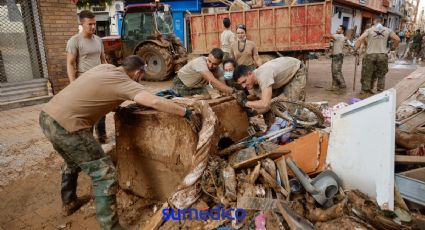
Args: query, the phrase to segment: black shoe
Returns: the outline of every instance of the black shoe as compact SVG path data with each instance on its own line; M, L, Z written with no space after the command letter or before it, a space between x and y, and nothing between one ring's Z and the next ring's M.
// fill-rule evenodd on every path
M70 202L62 205L62 214L64 217L72 215L75 212L81 208L81 206L82 206L90 201L91 197L92 196L87 195L76 199L76 200Z

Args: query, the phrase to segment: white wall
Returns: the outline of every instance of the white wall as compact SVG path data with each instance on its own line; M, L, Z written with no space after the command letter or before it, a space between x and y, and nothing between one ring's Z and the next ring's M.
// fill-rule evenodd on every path
M337 28L343 23L343 17L349 17L349 21L348 28L346 29L351 29L355 27L357 24L357 29L356 34L359 35L361 27L361 21L362 19L360 10L356 10L355 16L353 18L353 14L342 12L340 18L338 18L338 13L337 13L332 16L331 29L331 33L335 33Z
M388 27L394 31L398 29L400 24L400 20L401 20L399 16L393 15L388 15L388 20L391 19L391 21L388 25Z
M360 10L356 10L356 15L354 19L354 23L353 27L356 26L357 26L357 28L356 35L360 35L361 31L361 27L362 19L361 12Z

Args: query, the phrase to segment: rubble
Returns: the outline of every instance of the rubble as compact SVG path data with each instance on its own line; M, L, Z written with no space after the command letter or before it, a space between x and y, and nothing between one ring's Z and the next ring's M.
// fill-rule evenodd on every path
M399 193L390 177L394 178L395 155L388 155L388 152L394 152L395 134L395 102L393 91L389 90L382 94L333 111L331 129L327 128L322 116L314 116L315 112L309 110L319 111L318 106L311 104L293 103L292 112L287 114L284 110L292 106L277 105L279 116L286 120L277 130L270 131L266 134L261 131L241 139L236 143L224 141L218 145L217 132L222 132L215 123L217 118L212 119L214 113L209 109L203 111L204 125L197 139L196 152L192 156L190 170L186 171L181 183L141 229L338 229L417 229L423 218L420 212L414 213L403 200L406 196L402 186ZM368 129L369 134L359 138L361 131L345 134L336 125L341 117L348 117L357 122L361 119L354 116L357 112L365 113L369 110L379 115L386 114L373 128L381 129L379 135ZM181 211L178 219L164 220L163 209ZM410 157L420 157L423 146L419 146L418 150L412 151ZM381 137L382 143L368 150L370 143L376 140ZM353 123L351 131L365 127ZM344 143L336 143L338 135L345 138ZM326 112L328 107L323 107L322 111ZM385 113L378 109L388 109ZM287 137L279 139L284 133ZM202 213L206 213L207 219L201 219L205 217ZM297 118L303 119L299 123ZM361 161L362 165L355 162Z

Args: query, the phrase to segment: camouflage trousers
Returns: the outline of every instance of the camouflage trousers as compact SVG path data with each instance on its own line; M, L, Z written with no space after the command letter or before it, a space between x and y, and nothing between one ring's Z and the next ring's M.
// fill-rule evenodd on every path
M272 98L279 97L283 97L289 100L294 101L304 101L306 95L305 91L306 85L307 80L305 67L302 65L293 78L289 83L277 89L273 89L272 94ZM275 120L275 116L271 111L267 111L267 112L263 114L264 119L267 126L268 127L269 127L273 124ZM289 106L288 109L294 109Z
M360 88L364 91L371 91L374 87L374 83L377 79L377 90L385 90L385 76L388 71L388 58L387 54L382 54L368 54L363 58L362 63L361 81L362 87Z
M342 73L342 69L343 61L344 57L343 54L335 54L337 55L332 55L332 87L335 88L346 88L346 84Z
M203 94L208 93L206 87L194 88L189 87L185 85L184 84L180 79L178 76L175 76L173 80L172 90L180 96L190 96L198 94Z
M76 199L76 182L79 172L82 171L91 177L93 194L95 198L96 210L97 217L102 229L119 229L118 217L116 213L116 199L115 195L117 191L116 172L115 168L110 157L106 155L100 145L94 137L91 128L86 129L72 133L67 131L51 117L46 113L42 111L39 118L39 124L44 134L52 144L54 148L61 156L64 160L64 164L61 171L62 177L61 193L64 204L72 201L72 199ZM75 182L70 186L68 181L63 178L72 178ZM64 196L67 192L70 195Z
M412 43L410 47L413 57L415 57L419 58L421 55L421 43Z

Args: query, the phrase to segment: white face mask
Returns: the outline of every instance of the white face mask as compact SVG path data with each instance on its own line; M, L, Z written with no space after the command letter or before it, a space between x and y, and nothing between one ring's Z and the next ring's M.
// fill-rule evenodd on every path
M229 80L233 79L233 71L226 71L225 70L224 75L225 80Z
M377 29L380 30L383 28L382 24L381 23L377 23L376 26Z

